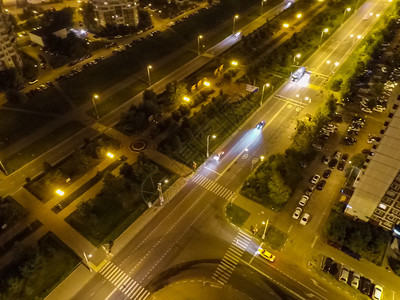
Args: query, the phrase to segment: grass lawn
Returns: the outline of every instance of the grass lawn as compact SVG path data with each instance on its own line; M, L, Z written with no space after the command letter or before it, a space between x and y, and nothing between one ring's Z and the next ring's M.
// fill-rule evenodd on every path
M71 136L75 133L84 128L83 124L77 121L72 121L65 124L56 129L49 134L37 140L20 151L6 158L3 163L4 163L8 171L11 173L17 170L23 166L28 163L33 159L38 157L47 151Z
M17 111L5 110L0 108L0 149L3 149L12 144L23 137L30 134L48 123L54 119L54 117L43 115L39 115L23 112Z
M287 233L280 230L272 225L268 225L264 241L267 245L273 249L278 251L282 249L282 248L286 242L288 237ZM257 237L261 239L262 239L263 232L265 227L261 227L257 232Z
M234 224L240 227L243 226L246 221L250 215L251 214L247 211L236 205L232 203L229 203L226 207L226 215L229 221Z
M53 233L49 232L39 240L36 246L28 251L20 254L20 258L16 259L6 266L0 272L0 292L3 299L23 299L27 300L42 299L46 297L61 281L69 275L81 260L71 250L56 237Z
M7 197L0 199L0 224L7 224L7 228L3 230L0 231L0 235L4 234L9 229L19 221L22 217L26 216L27 212L24 208L23 206L22 206L10 196L7 196Z
M136 163L132 167L138 172L135 174L140 174L141 182L131 181L122 176L117 176L107 175L104 179L103 183L103 188L95 197L81 204L78 209L68 216L65 220L86 238L96 246L115 239L141 215L148 207L142 196L142 192L146 192L147 187L142 187L144 181L147 181L149 169L144 169ZM147 166L151 166L155 170L154 179L161 178L171 178L171 174L160 168L158 168L152 163L148 161ZM153 202L157 197L156 188L155 186L151 196Z

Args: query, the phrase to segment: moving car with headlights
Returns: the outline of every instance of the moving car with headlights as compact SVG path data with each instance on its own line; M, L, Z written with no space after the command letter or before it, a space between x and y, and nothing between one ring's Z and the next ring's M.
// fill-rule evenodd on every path
M265 121L262 121L256 125L256 129L257 129L261 130L265 125Z
M258 251L260 254L260 256L267 260L271 262L274 262L275 260L275 256L266 250L261 248L261 246L258 250Z
M305 73L306 70L305 67L301 67L298 69L293 73L291 78L293 82L297 82L298 81L302 78Z
M217 155L214 156L214 160L218 162L219 160L220 162L220 160L224 155L225 154L224 151L219 152Z

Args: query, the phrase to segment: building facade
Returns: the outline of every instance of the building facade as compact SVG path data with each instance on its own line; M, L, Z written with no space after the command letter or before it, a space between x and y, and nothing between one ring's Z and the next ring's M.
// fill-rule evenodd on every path
M17 48L16 43L16 33L14 32L12 23L10 21L8 13L5 12L3 8L2 2L0 0L0 72L5 70L14 68L19 69L22 67L22 61Z
M358 178L354 184L355 190L345 210L345 213L356 218L378 225L386 229L391 230L398 224L400 224L400 110L397 108L399 104L399 99L394 106L390 114L388 119L385 123L385 127L381 130L378 143L373 146L371 155L369 155L363 168L360 172Z
M96 18L100 25L105 27L106 25L119 26L132 26L136 27L139 22L138 11L138 7L137 3L131 0L92 0L94 7Z

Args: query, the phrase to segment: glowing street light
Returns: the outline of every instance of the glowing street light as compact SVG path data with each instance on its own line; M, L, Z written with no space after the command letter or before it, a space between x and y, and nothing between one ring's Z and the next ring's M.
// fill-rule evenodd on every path
M208 159L209 155L209 148L210 138L211 136L214 140L216 137L216 135L208 135L207 138L207 150L206 154Z
M262 241L263 240L265 239L266 231L268 226L269 220L266 221L268 222L264 222L263 220L262 224L265 225L264 230L262 237Z
M191 99L189 97L185 96L183 98L184 101L189 102L190 102Z
M265 87L269 88L271 86L270 83L265 83L263 86L262 91L262 95L260 101L260 106L262 106L264 97L264 93ZM272 86L272 91L273 93L274 86Z
M335 67L339 66L339 62L336 62L334 63Z
M294 65L297 57L297 59L301 58L301 54L300 53L296 54L293 58L293 63Z
M204 37L201 35L199 35L197 41L198 39L198 56L200 56L200 40Z
M95 115L95 116L98 121L99 117L97 109L96 100L100 97L96 94L95 93L92 97L92 102L94 107Z
M261 162L262 161L266 158L262 155L260 157Z
M301 13L297 14L296 18L297 17L299 20L302 16L302 15Z
M267 0L261 0L261 4L260 15L262 15L263 8L264 2L267 3Z
M210 82L206 81L202 84L205 85L203 86L210 87L211 83L210 85Z
M328 27L327 29L326 27L323 31L322 29L321 36L319 46L320 48L322 41L322 40L324 33L328 33L329 31Z
M147 67L148 83L149 87L151 86L151 80L150 73L150 69L152 69L152 67L153 66L149 65Z
M342 19L341 24L343 24L345 17L346 13L351 11L351 8L349 7L345 9L343 15Z
M238 66L238 62L237 61L233 61L232 60L231 65L234 67Z
M57 189L56 192L56 194L60 195L58 196L63 196L64 195L64 191L60 190L62 189Z
M284 23L282 26L285 28L289 28L289 24L288 23Z
M107 155L109 158L114 158L114 154L110 152L108 152Z
M239 17L239 15L235 15L233 18L233 30L232 31L234 35L235 33L235 27L236 19L240 18Z
M325 62L329 65L331 62L332 61L328 60Z

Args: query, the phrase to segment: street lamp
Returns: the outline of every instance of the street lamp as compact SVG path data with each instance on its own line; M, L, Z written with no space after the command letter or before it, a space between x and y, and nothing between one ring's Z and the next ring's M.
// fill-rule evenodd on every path
M262 15L263 8L264 2L267 3L267 0L261 0L261 4L260 15Z
M147 67L148 83L149 87L151 86L151 80L150 73L150 69L152 69L152 67L153 66L149 65Z
M56 192L56 194L60 195L58 196L63 196L65 194L64 191L60 190L62 189L57 189Z
M261 163L265 158L262 154L260 157Z
M262 106L264 97L264 93L265 87L269 88L271 86L271 92L273 92L274 88L275 87L270 85L270 83L265 83L263 86L261 99L260 100L260 106Z
M288 23L284 23L282 26L285 28L289 28L289 24Z
M231 65L234 67L238 66L238 62L237 61L233 61L232 60Z
M202 83L204 84L203 85L207 87L210 87L211 83L207 81L206 81Z
M321 36L319 46L320 48L322 40L324 33L328 33L329 31L328 27L327 29L326 27L323 31L322 29Z
M298 60L301 56L301 54L296 54L293 58L293 65L295 62L297 57Z
M210 136L214 139L216 138L216 135L208 135L207 138L207 151L206 153L208 159L209 156L209 150Z
M1 160L0 161L0 166L3 170L6 176L8 176L8 172L3 164Z
M346 13L351 11L351 8L349 7L345 9L343 15L342 19L341 24L342 25L344 21Z
M236 19L240 18L239 17L239 15L235 15L233 18L233 31L232 29L233 33L234 35L235 33L235 27Z
M96 100L100 97L96 94L95 93L92 97L92 102L94 107L95 115L96 119L99 119L99 117L97 109Z
M109 158L114 158L114 154L110 152L108 152L107 155Z
M184 101L189 102L190 102L190 98L186 96L184 96L183 99Z
M268 222L264 222L263 220L262 224L265 225L264 230L262 237L262 241L263 240L265 239L266 231L268 226L269 220L266 221Z
M301 13L297 14L296 18L297 17L299 20L302 16L302 15Z
M198 56L200 56L200 41L203 37L204 36L200 35L198 37Z

